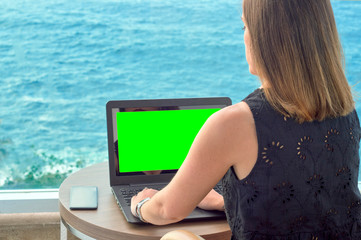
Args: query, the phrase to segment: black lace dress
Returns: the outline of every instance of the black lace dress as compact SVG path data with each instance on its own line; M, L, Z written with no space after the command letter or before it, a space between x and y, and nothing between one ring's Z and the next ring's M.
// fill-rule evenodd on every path
M232 240L239 239L275 239L279 240L306 239L312 240L333 239L361 239L361 200L358 185L359 157L360 126L356 110L346 116L320 122L316 121L300 124L292 119L286 118L274 110L267 101L262 90L258 89L244 100L249 106L253 114L256 126L258 142L258 158L255 166L247 178L239 181L232 167L223 178L223 185L226 213L232 232Z

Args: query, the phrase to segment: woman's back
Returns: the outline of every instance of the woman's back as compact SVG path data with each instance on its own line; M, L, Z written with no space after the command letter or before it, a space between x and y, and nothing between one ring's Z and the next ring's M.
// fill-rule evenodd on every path
M358 177L359 157L358 153L360 137L359 121L355 111L346 116L322 121L305 122L301 124L294 120L285 117L273 109L265 98L263 90L258 89L244 100L251 109L255 121L258 143L258 158L256 164L250 174L244 180L238 180L233 168L229 170L223 180L224 186L225 207L234 239L261 239L271 237L275 239L361 239L360 193L357 184Z

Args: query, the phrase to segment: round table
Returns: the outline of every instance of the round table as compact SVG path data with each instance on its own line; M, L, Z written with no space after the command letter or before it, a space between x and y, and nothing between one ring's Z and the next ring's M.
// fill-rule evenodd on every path
M127 222L116 202L111 190L109 182L109 175L108 162L103 162L85 168L77 172L72 174L64 180L59 189L59 205L61 220L64 225L75 235L83 239L105 239L130 240L155 239L159 240L164 234L173 230L184 229L199 235L208 240L221 240L230 239L231 234L229 226L226 220L210 220L194 221L188 222L186 221L164 226L156 226L148 224L131 224ZM69 210L69 195L71 186L98 186L98 210Z

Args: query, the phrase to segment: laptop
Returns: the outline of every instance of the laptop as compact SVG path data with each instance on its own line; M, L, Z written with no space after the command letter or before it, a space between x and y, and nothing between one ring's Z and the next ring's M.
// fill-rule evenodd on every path
M130 209L130 198L146 187L160 190L169 183L183 162L198 132L210 115L231 104L230 98L224 97L215 97L211 98L192 98L170 99L138 100L109 101L106 106L110 184L111 190L127 221L131 223L142 223L139 219L133 216ZM218 211L208 211L197 208L184 220L192 220L216 218L225 218L225 213ZM221 192L219 183L215 191Z

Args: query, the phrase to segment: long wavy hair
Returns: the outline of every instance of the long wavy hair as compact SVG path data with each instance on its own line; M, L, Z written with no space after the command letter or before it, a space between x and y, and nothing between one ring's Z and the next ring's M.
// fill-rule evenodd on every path
M270 104L283 115L294 118L301 123L305 121L323 120L329 118L348 115L354 108L354 102L351 91L344 72L344 57L338 34L330 0L243 0L243 16L249 31L251 42L250 49L257 72L264 86L265 95Z

